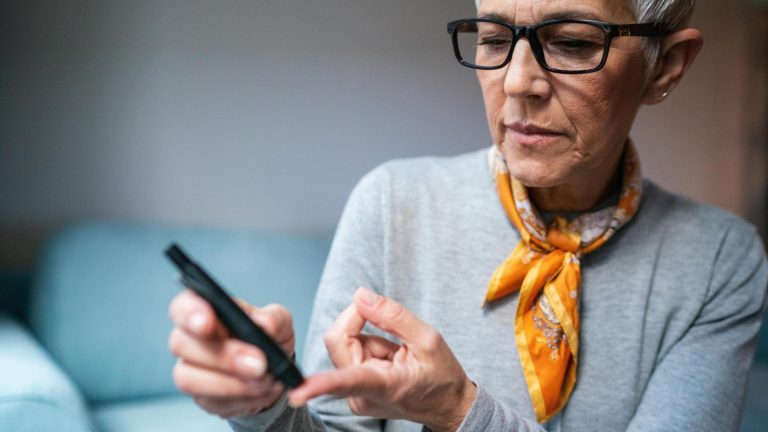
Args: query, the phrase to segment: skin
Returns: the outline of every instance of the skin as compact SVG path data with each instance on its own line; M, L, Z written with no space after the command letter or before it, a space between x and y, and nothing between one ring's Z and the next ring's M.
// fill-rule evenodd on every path
M510 65L497 71L477 71L492 137L505 156L512 175L528 187L535 204L542 210L587 210L620 188L618 170L621 153L640 104L656 104L679 83L702 45L702 36L696 29L686 29L667 35L662 42L660 58L647 77L639 38L630 37L614 39L606 66L599 72L581 75L550 74L538 65L525 38L517 43ZM353 413L384 418L403 418L426 425L435 431L454 431L460 426L478 392L439 333L395 301L361 288L325 336L324 341L335 369L308 377L303 385L289 393L290 404L297 407L324 393L346 397ZM209 412L228 419L267 410L286 390L265 372L265 356L258 349L228 337L209 306L189 290L174 297L168 312L175 325L169 339L169 348L178 358L174 371L175 384ZM584 0L577 2L562 0L484 0L480 6L479 15L493 13L516 25L530 25L541 21L554 12L568 12L608 22L629 23L634 21L623 0ZM286 353L294 354L294 333L290 313L279 304L257 308L242 302L241 307L278 342ZM399 344L361 332L366 322L398 338ZM531 125L549 131L530 130Z
M266 373L266 358L258 348L229 337L227 330L218 322L212 309L205 301L188 289L174 297L169 307L169 316L175 325L169 337L169 350L178 358L173 371L174 381L180 390L192 396L197 404L207 411L225 418L241 416L261 411L272 405L284 391L283 386ZM268 305L260 309L240 301L240 306L247 312L250 318L270 334L286 353L294 354L294 333L291 316L287 309L279 305Z
M551 73L541 68L533 55L528 41L523 38L516 44L510 65L498 70L476 72L481 87L489 126L493 140L505 156L511 175L529 188L531 197L539 209L551 211L586 211L620 188L618 168L623 148L640 104L654 104L680 80L701 46L701 36L697 30L689 29L667 38L681 42L666 48L661 64L654 71L654 76L648 80L641 46L643 38L631 37L614 38L607 63L599 72L573 75ZM552 18L555 13L568 12L575 17L615 23L634 23L632 13L623 0L535 1L484 0L480 5L478 16L495 14L516 25L530 25ZM520 134L510 125L532 125L554 132L550 134Z

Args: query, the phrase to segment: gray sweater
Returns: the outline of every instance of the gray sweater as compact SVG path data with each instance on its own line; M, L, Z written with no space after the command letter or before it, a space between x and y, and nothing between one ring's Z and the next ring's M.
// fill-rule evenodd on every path
M422 158L387 162L364 177L354 189L341 218L316 299L303 362L307 374L332 368L321 338L325 330L351 301L356 287L366 286L397 300L440 331L480 392L460 431L713 431L738 431L747 376L766 299L768 271L764 250L754 228L730 213L675 196L646 181L642 206L634 219L601 248L582 259L580 354L576 387L566 408L547 424L537 425L521 368L513 332L517 295L512 295L485 309L480 308L491 274L519 242L519 235L503 213L483 150L450 158ZM268 412L229 421L235 431L275 430L420 431L422 426L406 421L357 417L350 412L345 400L325 396L312 402L310 408L290 409L284 397Z

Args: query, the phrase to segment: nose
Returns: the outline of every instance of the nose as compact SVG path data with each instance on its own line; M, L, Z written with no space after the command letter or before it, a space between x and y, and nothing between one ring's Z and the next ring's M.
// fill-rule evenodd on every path
M551 94L551 84L548 79L548 74L539 64L535 57L529 42L526 38L521 38L517 42L513 50L513 54L509 64L506 67L506 73L504 83L504 90L506 95L510 97L529 99L547 99Z

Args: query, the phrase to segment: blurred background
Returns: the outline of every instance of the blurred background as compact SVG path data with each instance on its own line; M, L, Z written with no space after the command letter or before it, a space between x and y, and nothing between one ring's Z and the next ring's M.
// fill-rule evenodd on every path
M288 0L228 1L161 0L103 1L0 0L0 275L0 285L22 284L45 237L60 227L80 220L100 220L163 223L331 235L350 189L365 172L388 159L430 154L451 155L490 145L479 88L472 72L456 63L444 25L450 20L474 15L472 0L407 1L329 0L320 2ZM766 231L768 60L768 1L741 0L726 2L700 1L692 24L703 31L706 45L688 76L663 104L641 109L632 134L640 150L645 174L667 188L740 214Z

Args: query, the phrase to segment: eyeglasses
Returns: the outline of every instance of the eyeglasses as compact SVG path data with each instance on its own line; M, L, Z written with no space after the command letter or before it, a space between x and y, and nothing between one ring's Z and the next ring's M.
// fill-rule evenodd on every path
M517 41L524 36L528 39L534 56L542 68L551 72L567 74L578 74L596 72L605 65L612 40L617 37L632 36L643 36L647 37L660 36L668 32L665 25L661 23L649 23L620 25L590 20L580 20L570 19L545 21L532 26L516 26L501 20L486 18L456 20L448 23L448 32L452 37L454 52L461 65L475 69L490 70L503 68L510 62Z

